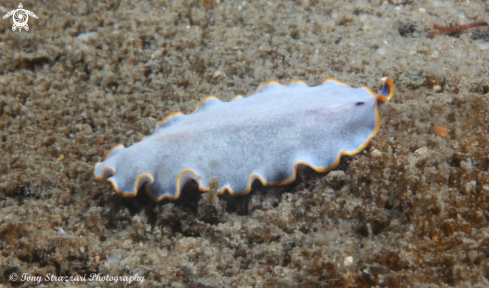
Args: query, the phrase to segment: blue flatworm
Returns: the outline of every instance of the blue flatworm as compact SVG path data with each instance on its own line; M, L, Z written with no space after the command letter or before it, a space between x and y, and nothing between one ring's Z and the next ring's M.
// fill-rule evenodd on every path
M249 192L253 181L257 179L265 185L277 185L288 184L295 180L297 165L304 164L319 172L331 170L338 165L341 155L353 155L359 153L376 134L380 126L378 103L387 103L395 92L391 78L387 78L381 92L377 95L367 88L351 88L347 84L328 78L320 86L310 87L300 81L294 81L286 87L274 81L261 84L255 93L245 98L237 95L231 102L222 102L213 96L209 96L198 103L194 112L187 115L176 113L168 116L157 125L154 133L128 148L118 145L109 150L103 162L95 164L94 174L96 179L109 178L116 192L124 196L135 196L144 183L149 197L156 201L166 198L177 200L185 183L192 179L196 180L201 190L209 191L209 178L217 175L221 184L217 193L244 194Z

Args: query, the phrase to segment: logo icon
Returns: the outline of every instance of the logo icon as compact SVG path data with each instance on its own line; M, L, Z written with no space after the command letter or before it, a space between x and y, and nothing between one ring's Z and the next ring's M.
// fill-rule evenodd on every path
M27 32L29 29L28 23L27 25L29 15L37 19L39 18L32 12L28 10L23 9L23 5L19 2L18 9L10 11L4 17L3 15L3 19L5 19L13 15L13 22L12 31L16 31L18 28L21 32L23 27Z

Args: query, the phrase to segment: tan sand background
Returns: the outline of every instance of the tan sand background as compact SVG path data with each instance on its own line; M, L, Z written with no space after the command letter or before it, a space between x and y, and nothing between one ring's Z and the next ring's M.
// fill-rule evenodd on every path
M489 191L489 106L489 27L474 28L450 36L433 29L433 25L460 25L488 19L488 1L418 1L400 0L318 1L256 1L204 0L146 1L108 0L102 1L22 1L24 8L35 13L39 19L29 18L30 31L12 32L12 18L0 21L0 283L6 287L36 287L36 282L10 282L11 273L45 276L47 272L60 276L88 275L145 276L144 283L116 283L116 287L330 287L481 287L489 285L489 229L488 225ZM339 167L322 179L307 169L301 169L302 180L288 186L267 188L257 184L249 195L242 197L203 195L189 184L178 201L151 202L143 192L135 198L123 198L105 181L95 181L92 175L93 167L114 144L131 145L154 130L156 122L173 112L191 113L197 102L210 94L228 102L236 94L250 95L260 83L275 80L285 84L296 78L315 86L331 76L354 87L367 86L378 92L384 76L392 77L397 90L392 102L381 107L382 128L365 150L356 156L343 158ZM109 282L55 283L44 281L42 285L106 286ZM17 7L17 1L0 1L2 16ZM97 32L87 39L76 37L86 32Z

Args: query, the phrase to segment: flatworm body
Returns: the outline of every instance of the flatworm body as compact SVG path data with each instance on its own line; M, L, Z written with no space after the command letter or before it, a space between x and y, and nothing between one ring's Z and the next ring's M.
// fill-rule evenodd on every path
M103 162L96 164L94 174L97 179L109 178L117 193L126 196L135 196L144 183L148 194L155 202L164 198L177 199L185 183L192 179L196 180L201 190L209 191L209 178L217 176L221 183L218 194L228 190L230 194L244 194L249 192L253 181L257 179L265 185L281 185L295 181L297 165L304 164L320 172L331 170L339 163L341 155L353 155L360 152L377 132L380 126L378 103L387 103L395 92L391 79L387 78L381 92L377 95L367 88L351 88L347 84L328 78L320 86L308 87L304 82L296 81L285 87L274 81L260 85L255 93L245 98L237 96L230 102L222 102L211 95L200 102L193 113L186 115L178 113L170 115L158 123L154 133L128 148L118 144L109 151Z

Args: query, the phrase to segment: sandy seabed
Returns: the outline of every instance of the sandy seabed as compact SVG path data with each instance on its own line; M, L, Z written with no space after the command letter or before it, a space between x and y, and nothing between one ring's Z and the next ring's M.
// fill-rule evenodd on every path
M489 9L488 1L363 1L230 1L226 0L164 1L105 1L23 1L24 8L36 14L39 19L29 18L29 31L13 32L11 17L0 22L0 281L4 287L56 286L181 287L485 287L489 286L489 158L489 27L477 27L450 35L433 29L433 24L454 26L486 20ZM397 89L392 101L380 108L382 129L361 154L342 158L340 165L324 177L304 167L299 180L287 186L267 188L256 182L250 194L240 197L199 193L194 183L186 186L179 200L152 202L143 192L131 199L116 194L108 181L94 181L93 168L115 144L131 145L153 132L156 123L175 111L192 112L197 102L211 94L227 102L237 94L250 95L260 83L275 80L286 84L297 78L315 86L332 77L356 87L367 86L378 92L384 76L391 76ZM2 16L19 5L14 1L0 1ZM45 276L78 277L79 283ZM13 273L19 275L17 281L9 280ZM88 281L93 273L101 278Z

